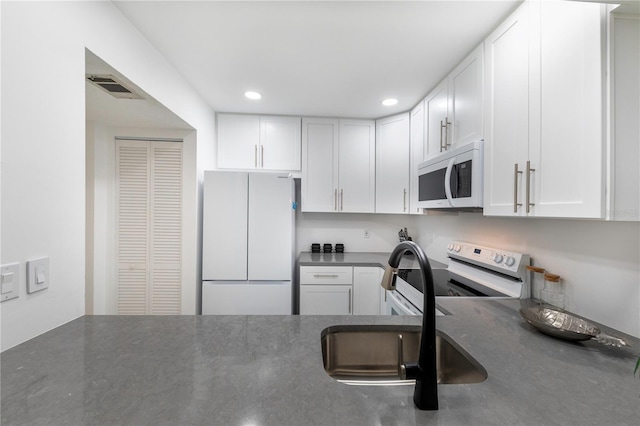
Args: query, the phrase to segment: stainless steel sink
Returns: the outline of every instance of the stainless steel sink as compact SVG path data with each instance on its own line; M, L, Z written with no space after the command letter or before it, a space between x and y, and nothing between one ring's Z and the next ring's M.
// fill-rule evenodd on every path
M346 325L328 327L321 333L322 353L325 371L335 380L352 385L389 385L414 384L414 380L400 380L400 364L417 362L420 346L421 326L371 325ZM437 373L439 384L459 384L478 383L487 379L487 372L477 361L443 332L436 330Z

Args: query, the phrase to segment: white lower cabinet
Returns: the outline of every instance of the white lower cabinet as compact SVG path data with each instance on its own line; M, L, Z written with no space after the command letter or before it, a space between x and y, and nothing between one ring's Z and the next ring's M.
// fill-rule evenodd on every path
M324 266L300 266L300 315L375 315L380 314L381 304L380 281L383 271L380 267Z
M381 280L383 272L383 268L373 267L353 267L353 315L378 315L382 313L380 308L381 302Z
M348 315L352 314L352 295L353 290L351 285L301 285L300 292L300 314L305 315Z

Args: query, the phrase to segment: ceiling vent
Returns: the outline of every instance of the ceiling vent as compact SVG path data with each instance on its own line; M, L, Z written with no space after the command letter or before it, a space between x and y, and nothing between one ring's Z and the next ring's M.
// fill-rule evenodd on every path
M121 99L143 99L143 97L133 90L132 85L124 82L113 75L102 75L88 74L86 77L90 83L100 88L114 97Z

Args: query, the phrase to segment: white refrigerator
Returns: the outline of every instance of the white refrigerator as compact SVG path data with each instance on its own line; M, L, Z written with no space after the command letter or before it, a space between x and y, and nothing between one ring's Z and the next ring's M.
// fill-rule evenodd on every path
M294 268L295 190L293 178L287 174L214 171L206 171L204 177L202 287L202 314L285 315L291 314L293 305L292 284Z

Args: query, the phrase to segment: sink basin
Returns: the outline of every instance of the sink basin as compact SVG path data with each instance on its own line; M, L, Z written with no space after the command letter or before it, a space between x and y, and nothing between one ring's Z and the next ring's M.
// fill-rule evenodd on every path
M418 359L421 335L421 326L373 325L345 325L328 327L322 331L321 338L323 362L325 370L334 380L353 385L406 385L414 384L415 380L400 380L399 365L403 363L415 363ZM478 383L487 379L487 372L479 363L447 335L436 329L436 343L438 384L459 384Z

